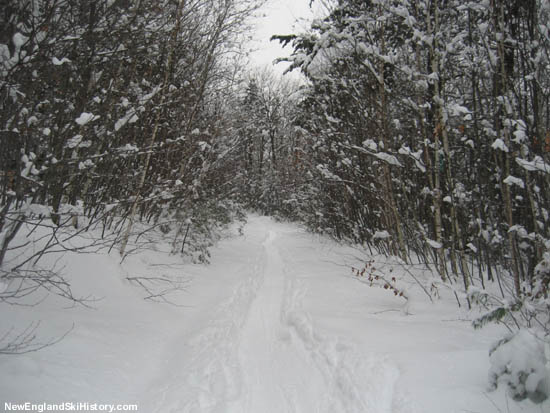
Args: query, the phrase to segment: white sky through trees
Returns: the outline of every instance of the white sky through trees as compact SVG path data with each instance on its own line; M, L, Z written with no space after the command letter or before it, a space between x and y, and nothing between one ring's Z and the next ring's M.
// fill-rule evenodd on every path
M278 42L269 42L270 37L275 34L290 34L307 30L309 23L313 17L313 13L309 6L310 0L269 0L267 4L264 6L256 23L256 31L253 38L251 47L255 50L251 55L251 64L255 66L262 66L271 65L274 60L279 57L288 56L292 50L290 46L285 49L281 48ZM288 65L283 63L274 66L276 72L282 73ZM316 8L314 3L313 8Z

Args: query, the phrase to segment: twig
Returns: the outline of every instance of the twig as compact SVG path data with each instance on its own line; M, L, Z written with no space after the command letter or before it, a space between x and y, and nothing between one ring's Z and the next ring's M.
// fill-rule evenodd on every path
M14 337L11 341L2 347L0 347L0 354L8 354L12 355L17 354L24 354L37 351L55 345L65 338L74 328L74 322L70 329L66 331L63 335L53 340L43 343L36 342L37 336L36 331L42 322L38 321L30 324L21 332ZM10 335L14 330L12 326L0 339L0 343L9 339Z
M187 306L175 303L166 298L167 295L177 291L186 291L183 284L188 282L188 279L182 280L184 279L173 280L166 277L157 277L137 276L131 277L129 276L125 278L131 282L135 283L145 290L148 295L143 299L169 304L178 307L185 307Z

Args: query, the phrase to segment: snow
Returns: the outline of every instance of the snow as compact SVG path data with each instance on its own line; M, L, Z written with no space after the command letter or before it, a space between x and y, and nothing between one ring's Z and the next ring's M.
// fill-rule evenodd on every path
M491 353L490 359L491 363L490 376L491 383L495 385L499 384L510 385L513 390L513 396L518 397L540 397L542 393L547 396L550 395L550 370L547 366L548 360L546 360L543 341L532 332L527 330L520 330L518 333L505 339L504 343L499 343Z
M427 239L426 241L432 248L436 249L440 249L444 246L439 242L435 241L436 240Z
M38 122L38 118L36 116L32 116L27 119L27 125L30 126L31 126L37 123Z
M89 159L88 159L83 162L79 162L78 169L81 170L87 169L93 167L94 165L94 163Z
M150 101L158 92L161 89L160 86L155 86L151 92L140 97L139 100L140 105L144 105Z
M412 152L410 148L406 146L402 146L398 151L399 154L412 157L414 161L417 168L422 172L426 172L426 168L421 160L422 153L422 149L416 152Z
M118 120L115 124L115 131L119 130L128 123L132 124L136 122L140 119L139 118L134 110L129 110L125 115L125 116Z
M374 240L379 239L387 239L391 237L391 236L388 232L384 230L385 231L376 231L373 237Z
M378 149L378 145L371 139L366 139L362 144L364 147L372 151L376 151Z
M521 129L514 131L514 142L518 143L519 144L527 140L527 136L525 130Z
M317 170L322 174L325 179L330 180L339 181L341 180L338 176L334 174L324 165L319 164L318 166L317 164Z
M83 136L79 134L76 135L72 137L73 138L68 139L65 145L68 148L74 148L78 146L81 142L83 138Z
M449 105L448 110L449 114L452 116L459 116L466 115L471 113L469 109L456 103Z
M20 212L27 215L33 215L38 216L42 215L46 216L50 214L51 212L51 208L43 205L30 203L26 203L20 208L19 212Z
M139 150L140 149L136 146L128 143L122 147L118 148L119 151L124 152L132 153L133 152L138 152Z
M550 165L546 163L540 156L535 156L532 161L528 161L524 159L519 158L515 158L517 164L524 168L525 170L530 171L539 171L544 172L550 174Z
M543 257L543 259L536 265L535 270L535 274L541 275L550 273L550 252L544 252Z
M21 33L18 32L13 35L12 40L15 47L16 51L18 51L28 42L29 38L25 36Z
M511 186L512 185L516 185L520 187L520 188L524 188L525 186L523 180L520 179L511 175L510 175L504 179L503 182L504 183Z
M404 166L398 161L396 157L390 154L383 152L379 152L377 153L373 153L372 155L386 162L391 165L394 165L400 167Z
M78 125L83 126L92 121L99 119L100 116L93 115L92 113L84 112L79 116L79 117L75 119L75 121Z
M368 150L363 147L354 145L350 147L359 151L362 153L370 155L375 157L391 165L394 165L399 167L403 166L395 156L388 153L383 152L379 152L375 153ZM367 146L371 148L375 147L371 140L366 140L368 141L363 142L363 146ZM376 146L383 147L382 142Z
M54 57L52 58L52 62L55 66L59 66L64 64L65 63L69 63L72 61L67 58L63 57L61 60L56 57Z
M95 252L78 255L74 253L45 255L43 265L60 265L76 296L90 297L89 307L69 305L57 296L26 297L34 306L5 306L0 321L0 332L42 319L37 335L43 343L69 332L61 342L37 352L10 356L0 355L0 402L45 402L136 403L146 413L271 413L297 412L342 413L430 413L475 411L540 412L550 407L548 403L536 406L529 400L519 403L509 399L502 387L488 391L489 348L503 333L503 329L493 324L480 331L473 330L465 312L458 317L452 292L440 291L441 299L431 304L395 259L372 256L378 272L395 275L407 288L409 316L403 313L405 301L350 274L351 265L358 268L357 249L336 244L320 236L310 234L292 224L278 223L266 217L250 216L241 237L236 228L213 249L210 266L188 264L178 256L167 254L171 246L159 236L154 246L128 256L121 264L117 253ZM169 297L177 307L143 300L144 292L126 280L127 276L161 276L181 279L187 288Z
M498 138L493 142L494 143L490 146L494 149L497 150L497 149L507 153L508 152L509 152L508 148L502 139Z
M468 248L474 253L477 253L478 249L477 248L474 244L470 243L469 243L465 246Z

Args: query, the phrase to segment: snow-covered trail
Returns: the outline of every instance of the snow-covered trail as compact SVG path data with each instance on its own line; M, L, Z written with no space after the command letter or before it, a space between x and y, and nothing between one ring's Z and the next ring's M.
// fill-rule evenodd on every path
M308 233L295 225L280 223L266 217L250 216L241 237L236 231L213 248L210 265L195 265L182 262L181 257L167 254L171 247L161 239L155 249L138 252L120 264L118 256L101 253L48 257L54 261L62 258L76 295L100 298L94 308L76 307L67 309L63 302L53 296L31 307L5 307L0 322L0 331L8 331L13 326L25 326L33 320L42 320L41 338L57 337L72 329L63 341L38 352L0 358L0 401L25 402L60 402L135 403L143 413L390 413L539 412L544 410L527 402L520 405L511 404L503 389L487 392L488 349L503 333L495 325L474 332L464 313L457 316L456 302L450 292L432 304L393 258L365 256L365 252ZM144 301L142 291L124 280L129 275L183 277L187 280L186 291L169 296L177 307ZM413 299L407 316L402 311L406 301L381 288L370 287L351 274L350 266L356 266L373 259L379 272L400 276Z
M319 374L305 356L291 341L291 334L289 326L286 322L286 317L293 302L291 297L287 297L290 291L288 271L275 244L278 234L271 228L264 243L263 265L257 276L261 283L257 292L248 310L247 318L240 335L238 352L241 371L243 376L243 384L240 396L231 407L232 412L268 412L285 411L289 412L310 411L318 411L314 405L318 401L313 397L307 395L319 387Z
M394 401L394 385L398 377L396 366L387 359L360 353L347 337L331 337L318 331L302 304L308 292L308 277L315 274L300 274L295 260L305 255L284 246L297 232L266 218L254 217L249 222L246 233L259 247L251 257L251 244L243 243L242 257L245 263L236 269L227 267L225 271L241 274L241 279L226 299L218 304L207 327L199 331L187 344L189 351L174 375L164 376L164 384L152 383L152 388L141 405L154 412L169 412L288 413L341 412L387 413L401 411ZM173 349L184 347L176 344Z

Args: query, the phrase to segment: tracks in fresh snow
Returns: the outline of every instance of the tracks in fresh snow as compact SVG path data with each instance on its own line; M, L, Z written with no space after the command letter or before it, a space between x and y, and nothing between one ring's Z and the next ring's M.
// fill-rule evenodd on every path
M286 233L270 220L255 217L248 225L256 235L264 233L262 247L255 257L248 257L240 270L242 279L226 301L219 304L210 324L194 337L191 343L187 343L189 358L179 373L173 376L156 394L157 403L150 410L166 413L186 412L192 413L316 413L387 413L401 411L394 401L393 387L399 375L396 367L390 361L363 354L348 341L342 338L326 336L317 331L311 318L304 309L304 299L308 291L307 281L299 277L293 265L294 252L284 247Z

